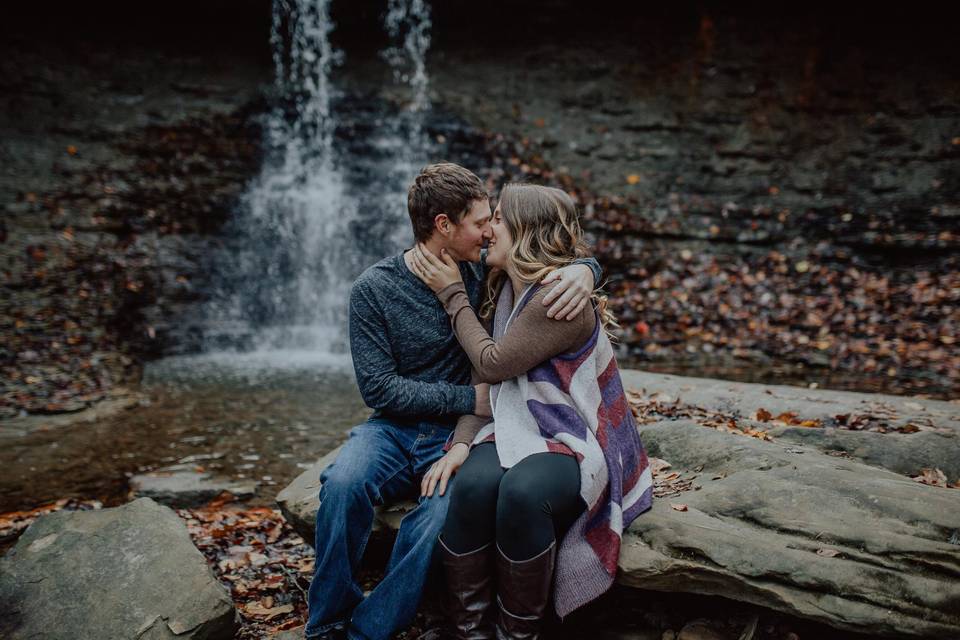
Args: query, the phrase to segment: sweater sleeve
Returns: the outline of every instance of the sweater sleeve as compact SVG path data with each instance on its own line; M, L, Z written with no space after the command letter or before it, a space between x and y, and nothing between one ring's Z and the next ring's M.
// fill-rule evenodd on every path
M474 368L480 382L495 383L515 377L553 356L572 350L584 341L593 330L595 317L592 305L587 305L576 320L568 321L547 318L547 308L541 302L552 285L541 287L514 320L499 342L494 341L480 322L470 304L465 288L462 283L454 283L437 293L451 320L453 330Z
M480 416L473 414L464 414L458 420L450 444L452 446L459 443L463 443L469 446L478 432L485 426L492 421L492 417ZM476 369L472 367L471 374L471 385L478 385L480 382Z
M473 413L475 406L475 389L468 385L457 385L444 382L429 382L413 380L399 375L398 366L391 348L384 318L370 291L358 282L351 290L349 309L349 324L350 346L357 382L362 397L367 406L397 415L426 415L439 416Z

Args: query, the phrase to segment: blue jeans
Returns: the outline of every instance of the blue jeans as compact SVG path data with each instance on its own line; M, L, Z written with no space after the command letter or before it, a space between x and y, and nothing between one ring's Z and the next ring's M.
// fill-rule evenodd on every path
M355 577L371 531L375 506L402 498L419 496L419 480L430 465L440 457L451 429L428 423L402 425L381 418L370 420L353 428L337 459L321 473L320 505L316 518L316 565L308 596L309 616L305 631L308 639L339 626L347 627L350 640L388 640L396 630L412 623L425 585L435 543L444 523L450 495L450 487L441 498L436 490L432 498L419 498L419 505L403 517L383 579L365 599Z

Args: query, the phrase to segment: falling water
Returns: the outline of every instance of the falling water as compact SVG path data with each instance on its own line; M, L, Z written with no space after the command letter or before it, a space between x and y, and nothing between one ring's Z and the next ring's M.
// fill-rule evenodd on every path
M410 96L400 113L386 116L373 143L377 157L376 176L367 171L366 184L359 184L345 163L363 162L338 142L338 105L343 98L332 83L333 71L344 62L344 54L333 47L329 37L334 28L328 0L274 0L271 39L275 75L271 109L264 118L265 160L260 174L248 187L221 259L216 260L222 286L207 312L209 330L205 340L207 351L243 351L276 362L325 360L346 353L346 306L351 282L366 266L410 243L411 235L406 217L405 188L427 157L423 120L430 107L425 57L430 41L430 12L423 0L390 0L384 23L393 43L383 55Z

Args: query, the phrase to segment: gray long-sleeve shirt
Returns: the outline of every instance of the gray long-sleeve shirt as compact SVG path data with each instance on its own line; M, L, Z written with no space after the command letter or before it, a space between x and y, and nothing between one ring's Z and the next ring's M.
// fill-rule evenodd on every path
M399 254L382 260L364 271L351 288L349 311L349 332L351 352L358 385L365 403L374 410L373 416L408 423L430 421L453 427L457 416L474 412L475 392L470 383L470 363L453 332L446 312L436 295L406 267L403 255ZM487 270L482 264L461 262L460 267L465 289L472 305L476 308L481 297ZM594 258L576 260L590 267L596 283L600 281L602 271Z

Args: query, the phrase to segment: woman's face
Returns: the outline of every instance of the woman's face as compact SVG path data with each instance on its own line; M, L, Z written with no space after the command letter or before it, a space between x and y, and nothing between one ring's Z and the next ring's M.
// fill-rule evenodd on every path
M502 218L501 207L499 204L494 212L491 224L492 237L489 241L486 262L488 266L504 269L506 266L509 253L512 246L513 240L507 227Z

